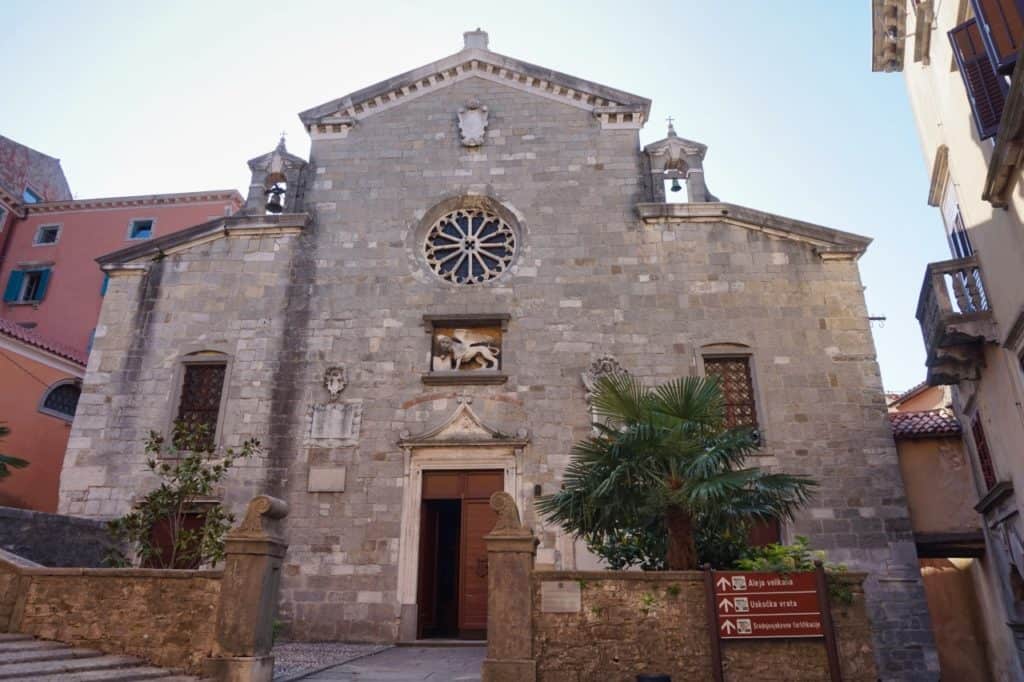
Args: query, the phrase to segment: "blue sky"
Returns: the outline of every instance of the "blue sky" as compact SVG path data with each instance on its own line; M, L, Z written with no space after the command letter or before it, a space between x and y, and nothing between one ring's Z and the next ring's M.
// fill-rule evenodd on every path
M246 160L269 150L285 130L291 152L306 155L309 141L297 118L297 112L461 49L463 31L479 26L490 32L490 47L495 51L652 98L652 120L640 134L644 143L664 137L665 117L674 116L679 134L709 145L705 168L708 186L723 200L874 237L874 242L861 263L870 315L886 315L889 321L874 330L886 390L904 390L924 378L923 348L914 312L926 262L948 258L938 211L925 205L928 178L901 75L870 72L871 26L869 0L684 1L488 2L227 2L7 2L0 11L7 27L8 90L0 111L0 132L61 159L77 198L248 186Z

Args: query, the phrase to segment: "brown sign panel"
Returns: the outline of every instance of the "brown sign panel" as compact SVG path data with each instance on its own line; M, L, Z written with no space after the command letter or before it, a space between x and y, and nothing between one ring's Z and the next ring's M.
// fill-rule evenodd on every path
M819 613L807 615L784 614L772 615L751 615L734 617L727 616L719 618L719 636L724 639L820 637L824 635Z
M819 600L816 593L781 593L771 594L756 593L748 595L724 595L716 597L716 603L717 611L720 616L743 616L749 614L759 615L793 613L804 614L809 613L818 614L820 610Z
M715 610L717 614L718 634L722 639L811 637L823 637L820 600L817 592L816 577L813 572L786 573L742 572L714 572Z
M716 571L714 575L714 585L716 594L780 592L790 591L811 592L816 592L815 572L779 573L757 572L722 572Z

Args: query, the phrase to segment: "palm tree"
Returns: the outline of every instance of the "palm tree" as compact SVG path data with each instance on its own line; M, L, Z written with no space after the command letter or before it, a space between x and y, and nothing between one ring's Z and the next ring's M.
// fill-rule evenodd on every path
M666 567L670 570L691 570L699 567L695 538L700 526L726 528L753 521L787 518L807 502L816 483L808 477L776 473L771 475L755 467L743 468L744 459L757 449L757 439L750 428L725 428L723 397L716 377L684 377L650 389L630 375L604 377L597 385L591 402L599 420L595 434L575 444L561 492L537 500L540 514L582 538L606 537L648 527L660 520L667 533Z
M12 456L0 454L0 480L10 475L10 468L23 468L29 465L26 460ZM0 439L9 435L10 431L8 427L4 426L0 422Z

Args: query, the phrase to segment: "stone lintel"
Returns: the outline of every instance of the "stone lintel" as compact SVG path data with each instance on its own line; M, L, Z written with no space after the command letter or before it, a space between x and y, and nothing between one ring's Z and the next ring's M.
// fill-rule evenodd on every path
M511 315L505 312L501 313L469 313L441 314L424 314L422 318L426 332L431 333L436 326L443 326L464 327L468 328L486 326L491 326L497 324L501 326L502 331L506 331Z
M988 491L974 507L975 511L983 515L995 508L1001 501L1014 494L1014 487L1012 482L1003 480L999 482Z
M439 370L422 374L421 379L424 384L429 385L494 385L507 383L508 375L499 371L479 370L468 370L464 371L456 370L447 371Z

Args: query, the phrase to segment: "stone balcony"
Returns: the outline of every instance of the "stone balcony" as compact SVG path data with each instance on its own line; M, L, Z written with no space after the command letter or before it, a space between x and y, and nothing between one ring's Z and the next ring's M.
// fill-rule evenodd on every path
M984 363L983 344L996 341L996 329L980 266L975 256L933 263L927 266L916 315L921 327L927 354L927 380L930 385L955 385L962 381L978 379Z

